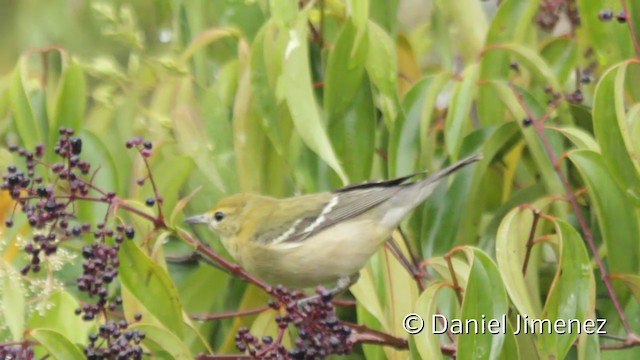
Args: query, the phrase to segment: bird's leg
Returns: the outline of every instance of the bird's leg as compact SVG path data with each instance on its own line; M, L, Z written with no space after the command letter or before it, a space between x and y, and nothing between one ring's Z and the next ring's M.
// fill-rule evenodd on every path
M306 304L315 300L319 298L325 298L331 299L347 290L351 286L357 282L360 276L358 272L352 275L340 277L337 281L336 284L333 288L328 289L321 294L317 294L311 295L298 301L298 307L302 308Z

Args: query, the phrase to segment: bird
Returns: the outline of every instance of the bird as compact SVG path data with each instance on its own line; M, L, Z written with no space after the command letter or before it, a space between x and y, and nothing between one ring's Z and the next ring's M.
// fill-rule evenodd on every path
M425 171L389 180L375 181L346 186L329 191L284 198L245 193L235 194L222 198L207 212L186 218L186 222L192 224L206 224L220 239L223 245L236 262L246 271L272 285L281 285L288 288L302 289L331 284L331 294L337 294L345 290L358 280L360 270L364 267L371 256L380 248L407 215L427 198L444 178L464 167L481 159L481 154L476 154L460 160L417 181L407 181Z

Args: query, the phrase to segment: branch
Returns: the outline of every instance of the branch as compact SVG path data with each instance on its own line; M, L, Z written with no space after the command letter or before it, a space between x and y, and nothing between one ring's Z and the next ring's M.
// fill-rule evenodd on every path
M219 264L232 273L250 282L261 288L267 293L272 294L273 292L273 288L265 282L250 274L241 268L239 265L232 262L223 257L193 237L188 232L178 228L177 232L179 236L191 245L200 253Z
M593 235L580 209L576 196L571 187L567 179L561 170L555 153L544 131L544 120L550 116L551 112L547 113L540 118L536 118L533 113L524 100L520 93L513 84L509 84L518 101L532 123L537 134L541 141L549 159L564 188L568 200L575 214L577 220L588 244L600 271L600 276L606 288L626 331L629 336L633 335L633 330L630 325L610 280L608 271L598 251L598 247L593 238Z

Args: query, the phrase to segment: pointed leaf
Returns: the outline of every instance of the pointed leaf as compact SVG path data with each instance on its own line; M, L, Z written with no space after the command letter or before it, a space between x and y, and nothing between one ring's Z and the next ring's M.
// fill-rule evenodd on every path
M168 329L182 339L184 332L184 324L182 320L182 309L177 289L167 273L144 253L140 249L133 241L125 241L121 245L119 256L121 263L119 269L122 283L146 309Z
M52 136L56 136L58 127L66 127L79 131L85 115L86 102L86 82L84 72L82 66L77 63L71 63L63 73L54 108L51 126L52 132Z
M509 310L509 306L506 292L496 264L485 253L478 249L467 248L473 255L472 264L467 285L464 291L460 320L474 319L480 324L484 318L486 321L495 320L499 322L506 317ZM471 331L460 334L458 338L457 355L459 359L497 359L501 354L507 332L498 331L493 334L489 331ZM487 296L488 292L492 296Z
M603 158L600 154L587 150L577 150L569 152L569 157L581 174L587 187L588 193L593 206L607 251L607 262L611 273L638 273L640 261L640 245L637 240L640 228L635 212L628 210L634 208L633 204L616 184ZM629 292L621 286L616 286L616 291L624 301Z
M465 123L470 124L470 118L471 108L475 94L476 87L476 83L478 76L478 64L472 64L462 74L463 80L456 84L448 110L445 122L445 140L448 153L452 161L458 160L458 158L463 139L466 134Z
M334 170L344 184L349 182L348 177L341 166L330 142L320 116L317 104L313 93L311 77L309 66L309 58L307 42L308 35L307 10L299 14L294 28L288 30L289 40L284 54L283 75L279 80L277 94L287 102L297 132L305 143L311 149Z
M44 140L44 135L37 121L33 111L33 107L26 93L22 76L22 69L24 60L20 60L13 73L11 80L11 84L9 92L9 101L14 120L14 124L22 142L27 149L33 149L36 143Z
M595 292L595 281L588 254L582 238L574 228L559 218L556 223L556 229L559 236L560 252L558 268L555 276L544 308L540 318L547 319L556 326L561 322L565 322L567 326L560 330L544 331L538 337L542 358L550 358L563 359L566 355L578 336L578 329L584 322L588 313L593 312L594 308L589 309L589 305L596 304L590 298ZM578 325L573 325L568 321L574 319L578 321Z
M145 333L145 337L142 343L151 350L151 353L156 353L159 351L163 351L167 353L174 359L189 359L193 358L188 347L186 345L175 333L164 328L151 324L138 323L130 325L129 329L136 329Z
M635 199L636 203L640 204L640 161L635 153L634 143L639 139L632 140L625 110L626 103L625 86L625 80L628 63L623 63L610 69L602 76L596 88L593 109L593 120L594 132L602 151L602 156L608 168L610 168L617 181L621 184L623 190ZM631 65L637 70L637 65Z
M77 347L66 337L57 331L49 329L40 328L38 329L34 329L30 332L30 336L37 340L39 344L45 347L50 355L55 359L83 359L85 357L81 350Z

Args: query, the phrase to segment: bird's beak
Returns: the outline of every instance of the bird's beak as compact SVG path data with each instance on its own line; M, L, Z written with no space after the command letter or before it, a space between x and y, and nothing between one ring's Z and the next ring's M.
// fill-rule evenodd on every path
M199 215L190 216L184 220L186 223L198 224L207 223L209 222L209 218L208 218L207 214L201 214Z

